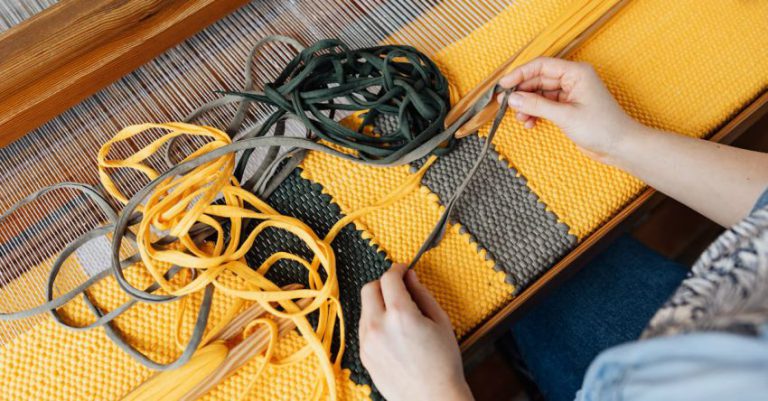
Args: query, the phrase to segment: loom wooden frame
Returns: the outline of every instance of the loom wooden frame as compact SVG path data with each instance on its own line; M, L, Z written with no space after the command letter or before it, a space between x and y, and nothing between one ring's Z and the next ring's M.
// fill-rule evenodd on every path
M247 0L70 0L56 4L0 35L0 101L0 147L7 145L147 62L164 51L244 5Z
M69 0L52 7L0 35L0 94L0 147L7 145L188 37L244 5L248 0L82 0ZM534 283L465 337L461 342L462 352L470 357L487 344L501 335L520 312L575 273L627 225L638 212L658 203L662 196L649 187L598 230L590 235ZM719 129L710 139L724 143L731 142L762 117L768 115L768 90ZM618 7L568 47L567 52L576 47L616 12ZM42 55L50 62L40 63Z

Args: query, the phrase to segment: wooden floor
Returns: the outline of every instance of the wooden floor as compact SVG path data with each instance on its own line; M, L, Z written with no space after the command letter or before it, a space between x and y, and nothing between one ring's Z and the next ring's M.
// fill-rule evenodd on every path
M721 227L676 201L666 198L638 219L638 223L631 229L631 234L647 246L670 259L689 265L693 263L701 252L723 231ZM501 344L491 345L477 356L474 361L467 361L467 379L477 401L522 401L529 400L536 401L540 399L535 393L535 389L525 391L527 381L513 368L513 363ZM768 117L765 117L732 144L738 147L760 151L768 153Z

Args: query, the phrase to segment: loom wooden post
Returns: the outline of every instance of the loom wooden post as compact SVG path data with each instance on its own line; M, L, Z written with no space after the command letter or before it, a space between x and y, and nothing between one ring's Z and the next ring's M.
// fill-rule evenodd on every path
M242 0L90 0L61 2L0 35L0 108L0 147L6 145L59 114L158 55L165 50L225 16L247 2Z

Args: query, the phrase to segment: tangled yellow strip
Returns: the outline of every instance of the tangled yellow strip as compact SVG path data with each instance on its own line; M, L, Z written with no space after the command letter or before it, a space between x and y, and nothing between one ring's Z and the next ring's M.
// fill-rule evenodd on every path
M230 153L203 164L183 175L170 177L161 182L138 210L144 215L135 231L136 241L144 267L166 293L177 296L187 296L201 291L210 284L217 290L242 301L231 310L223 325L234 317L243 301L254 301L274 316L292 320L307 343L305 347L279 361L266 361L278 365L296 363L314 354L319 363L318 380L314 386L313 399L318 399L326 394L332 399L336 399L335 379L344 349L344 325L340 302L335 258L331 243L342 228L358 217L390 205L417 188L424 173L434 160L434 155L417 174L411 176L381 201L347 215L338 221L324 238L319 238L310 227L298 219L280 214L256 196L240 188L233 176L236 155ZM232 143L227 134L215 128L181 123L143 124L126 127L102 147L97 157L101 182L108 193L125 205L129 199L117 186L109 173L110 169L127 168L140 172L152 181L160 175L146 161L172 138L187 135L205 138L209 141L184 159L189 160ZM255 269L247 265L243 257L252 247L257 236L269 227L285 230L302 240L313 254L311 262L288 252L276 252ZM309 281L307 289L284 290L264 276L280 260L295 261L307 270ZM168 132L125 159L108 159L113 145L157 128ZM215 239L199 244L193 240L189 230L196 224L206 225L216 231ZM160 266L177 265L190 273L190 279L180 284L164 277L165 272ZM245 219L255 219L259 224L240 242ZM153 244L158 238L157 232L170 235L177 239L174 243L161 245ZM331 344L337 324L340 334L339 349L332 355ZM314 329L306 316L317 311L318 323ZM221 220L229 221L229 242L227 243ZM277 337L273 335L265 354L271 355ZM294 301L300 299L312 299L306 307L301 308ZM180 301L179 319L187 302ZM230 284L235 277L242 285L237 287Z

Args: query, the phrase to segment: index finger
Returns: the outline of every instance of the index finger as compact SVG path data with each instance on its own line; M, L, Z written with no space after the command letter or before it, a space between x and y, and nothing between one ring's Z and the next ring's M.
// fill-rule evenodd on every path
M381 292L383 296L384 303L387 310L418 311L418 309L412 298L410 293L407 289L404 280L404 275L407 270L407 266L403 264L393 264L388 271L383 274L380 280L381 284Z
M380 282L379 280L375 280L364 285L361 290L361 319L368 317L373 317L381 315L385 310L384 300L382 295Z
M499 85L508 89L516 86L523 82L539 76L555 79L560 79L567 71L571 66L573 62L557 58L545 57L539 57L518 67L500 79Z

